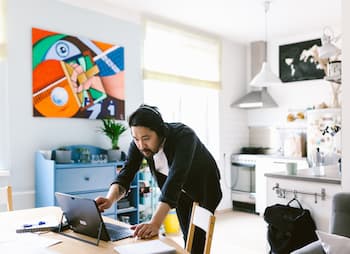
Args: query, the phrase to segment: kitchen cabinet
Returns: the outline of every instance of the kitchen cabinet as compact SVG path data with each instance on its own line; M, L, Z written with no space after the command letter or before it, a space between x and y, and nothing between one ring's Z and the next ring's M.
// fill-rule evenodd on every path
M340 176L339 177L339 181L336 181L332 178L327 179L327 177L319 177L310 176L309 178L305 177L290 176L290 180L284 176L278 177L278 175L271 174L265 178L267 178L266 182L267 190L267 206L273 205L277 203L285 204L294 197L293 190L309 193L312 195L296 193L296 195L298 200L305 209L309 209L316 224L317 229L322 231L329 232L329 222L331 214L331 205L334 194L341 191ZM293 192L286 192L284 197L280 197L276 192L276 183L281 188L290 190ZM316 198L312 193L321 194L323 190L325 194L324 200L319 196Z
M286 171L286 163L293 162L297 163L297 170L308 168L308 164L307 163L306 158L293 158L277 156L259 156L256 161L256 170L255 168L256 174L256 213L257 213L262 215L267 205L267 181L265 175L267 173Z
M35 154L35 207L52 206L58 206L54 193L61 192L81 197L93 199L99 196L106 196L110 185L117 175L119 170L123 165L123 161L115 162L103 162L93 163L89 162L83 163L78 163L77 147L82 147L88 149L93 154L106 154L106 150L91 146L71 146L67 147L72 151L72 156L73 160L69 163L61 164L50 158L45 158L43 153L38 150ZM121 200L105 211L103 215L111 217L115 219L128 218L131 224L135 224L139 222L138 207L139 194L138 181L138 173L130 186L130 190L126 197Z

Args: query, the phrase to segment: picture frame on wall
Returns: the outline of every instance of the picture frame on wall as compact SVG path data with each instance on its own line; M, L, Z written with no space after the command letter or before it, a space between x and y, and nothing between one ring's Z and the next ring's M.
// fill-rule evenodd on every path
M314 39L300 42L282 45L279 46L279 69L280 79L284 82L291 82L308 80L323 79L325 75L324 70L319 62L318 53L317 49L321 44L321 39Z
M66 34L58 32L32 27L32 83L33 117L77 118L96 119L112 118L119 120L125 120L125 88L124 47L122 46L91 39L85 37Z

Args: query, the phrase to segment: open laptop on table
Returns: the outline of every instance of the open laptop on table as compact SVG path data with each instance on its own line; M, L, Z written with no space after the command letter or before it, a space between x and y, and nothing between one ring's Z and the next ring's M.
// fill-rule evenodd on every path
M56 192L55 195L58 203L61 208L69 226L75 232L86 235L92 237L97 238L97 242L92 244L99 245L99 240L110 241L114 241L124 239L133 236L133 231L126 227L120 226L110 223L106 223L104 222L96 204L95 200L84 198L79 197L67 194ZM61 232L63 234L67 236L71 237L90 243L89 241L65 234Z

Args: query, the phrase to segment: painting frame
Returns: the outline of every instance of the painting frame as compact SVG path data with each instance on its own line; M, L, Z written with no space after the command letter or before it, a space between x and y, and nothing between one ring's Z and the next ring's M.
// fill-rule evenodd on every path
M324 69L322 67L318 62L318 53L317 49L321 46L321 38L309 40L299 42L281 45L279 47L279 76L282 81L286 83L289 82L303 81L310 80L323 79L325 75Z
M32 27L32 85L33 117L75 118L98 119L110 118L120 120L125 120L125 72L124 47L119 45L95 40L82 36L71 35L63 33L45 30L40 28Z

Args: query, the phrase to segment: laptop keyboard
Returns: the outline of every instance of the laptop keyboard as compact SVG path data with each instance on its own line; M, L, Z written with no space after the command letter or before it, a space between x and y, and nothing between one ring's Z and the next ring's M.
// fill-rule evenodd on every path
M111 241L115 241L127 238L133 236L133 231L128 228L114 224L110 223L105 223L106 230L107 230Z

